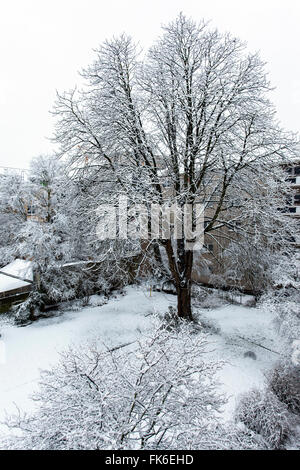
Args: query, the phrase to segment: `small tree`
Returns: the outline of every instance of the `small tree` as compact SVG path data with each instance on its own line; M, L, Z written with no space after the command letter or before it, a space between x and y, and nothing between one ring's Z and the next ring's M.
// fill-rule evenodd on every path
M27 208L31 208L30 213L26 212L26 218L23 223L18 226L15 234L13 248L15 256L32 260L32 264L34 275L33 289L28 299L22 304L16 308L16 318L20 320L35 319L35 313L47 302L74 297L78 280L75 275L69 280L61 268L62 263L70 260L74 256L73 245L74 237L72 233L72 227L70 223L71 217L67 201L67 190L71 189L62 165L54 157L42 156L32 160L26 185L21 192Z
M27 217L27 211L28 189L27 182L25 181L20 173L13 172L13 173L0 174L0 259L1 257L0 265L6 264L12 260L15 256L16 237L22 226L26 223Z

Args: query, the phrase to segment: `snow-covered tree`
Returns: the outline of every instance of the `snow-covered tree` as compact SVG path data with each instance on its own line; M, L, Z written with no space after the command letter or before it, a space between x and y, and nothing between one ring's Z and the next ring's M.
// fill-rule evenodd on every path
M49 223L53 221L53 217L57 211L60 200L64 195L67 190L67 176L64 171L64 166L53 156L43 155L33 158L30 163L29 176L29 181L28 183L31 199L28 203L32 203L32 213L38 220Z
M89 86L81 92L73 91L59 95L55 111L58 116L56 138L73 168L81 167L85 155L89 159L85 170L96 169L106 182L113 176L112 185L119 195L126 195L132 204L142 203L147 209L154 203L161 205L176 203L181 209L186 204L202 203L209 214L209 222L205 228L205 233L212 233L229 222L225 214L236 206L240 212L264 191L261 178L266 170L294 155L293 140L279 128L274 118L275 111L268 98L269 84L259 55L247 53L245 45L237 38L212 30L203 22L198 25L181 14L175 21L164 27L163 34L143 58L131 38L124 35L102 44L97 51L95 62L82 73ZM159 245L166 255L169 271L177 291L179 317L192 318L191 303L191 282L194 254L189 243L194 240L191 234L183 234L182 238L163 239L150 230L142 249ZM249 181L251 189L245 198L241 197L247 190ZM238 205L234 199L239 194Z
M240 179L249 180L245 185L245 190L239 194L235 194L235 208L226 214L233 217L227 224L226 231L222 230L210 233L211 240L224 245L224 240L228 244L223 251L221 260L222 264L219 271L219 277L223 278L223 282L242 288L246 288L258 293L289 286L297 283L298 273L294 240L299 228L295 219L286 214L286 205L293 189L286 183L286 174L281 166L274 165L265 170L260 176L261 191L254 197L256 190L256 183L252 183L248 171L240 175ZM249 202L246 207L243 203L244 199ZM241 202L242 210L237 207Z
M14 172L12 173L0 174L0 265L5 265L15 257L15 250L16 236L21 228L27 220L27 201L28 197L27 184L24 180L21 174Z
M71 215L67 202L67 193L71 185L62 165L55 157L47 156L41 156L32 160L26 184L20 185L20 198L24 206L24 220L14 227L13 242L10 249L15 257L31 259L34 275L33 289L26 301L16 308L16 317L21 320L29 318L34 319L36 310L40 308L46 301L64 299L75 296L76 275L71 279L60 269L63 262L70 261L74 255L73 244L73 236L70 225Z

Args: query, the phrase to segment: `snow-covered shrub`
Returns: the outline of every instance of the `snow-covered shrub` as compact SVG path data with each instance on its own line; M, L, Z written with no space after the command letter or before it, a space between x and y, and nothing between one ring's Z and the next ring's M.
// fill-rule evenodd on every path
M217 308L224 305L224 301L222 297L217 289L213 289L200 286L196 284L192 286L192 298L194 306L207 309L212 309Z
M286 405L280 402L276 396L268 389L263 390L253 389L251 391L241 395L235 411L235 415L236 421L242 422L246 427L255 433L261 435L270 449L276 449L281 448L290 433L289 413L288 413Z
M67 303L66 307L68 308L68 302L78 299L78 309L89 305L91 295L95 293L100 293L109 292L109 285L100 275L94 276L88 271L82 270L80 267L76 269L64 269L59 265L52 264L44 269L43 271L39 271L39 283L35 282L32 290L25 302L11 309L11 313L17 324L24 324L35 320L44 315L45 310L50 306L61 302ZM75 301L71 307L76 308ZM61 304L61 309L66 308Z
M154 292L155 291L160 292L164 292L170 294L176 295L176 288L174 284L174 283L169 280L164 278L160 280L155 278L150 278L149 276L148 281L149 283L152 287Z
M34 281L33 288L26 300L20 304L11 308L10 312L16 324L25 324L34 321L43 316L46 307L57 303L58 302L70 300L76 298L76 287L79 283L80 277L72 272L72 275L63 272L57 267L51 266L39 274L39 281Z
M205 288L194 283L192 286L191 290L191 294L193 298L201 302L202 301L204 301L207 297L209 295L210 291L208 288Z
M268 293L261 297L259 305L262 309L272 312L274 315L274 320L279 334L282 338L281 346L281 351L286 357L291 357L293 352L293 342L299 340L300 336L300 290L292 287L288 288L282 289L271 293Z
M182 322L179 318L176 310L173 306L169 306L167 312L166 311L162 317L162 322L164 327L169 328L177 328L179 324L180 327Z
M41 274L40 285L40 290L44 292L48 299L49 303L54 303L62 301L66 301L75 298L77 293L77 287L81 281L80 273L76 272L63 270L60 266L50 265L45 268Z
M18 325L22 326L27 324L37 319L39 315L45 300L45 296L36 290L31 292L26 300L20 304L11 308L10 312L12 315L14 322Z
M52 369L42 373L39 392L35 394L34 398L39 407L36 413L28 417L11 417L6 424L22 431L22 436L14 436L10 443L6 443L6 448L39 449L172 449L251 448L259 446L256 441L231 429L224 429L217 414L225 400L216 391L217 384L215 379L216 371L221 364L202 360L206 345L205 335L191 334L190 326L183 323L180 328L170 330L162 327L161 323L157 322L155 329L131 346L100 350L95 346L82 347L78 350L68 350L62 355L60 363Z
M300 338L300 294L299 289L289 288L291 289L283 289L278 292L277 295L272 295L266 296L262 299L263 307L268 308L275 313L279 332L281 336L290 341L292 341Z
M268 381L268 386L281 402L287 405L288 409L293 413L300 414L300 368L286 361L278 363L267 375Z

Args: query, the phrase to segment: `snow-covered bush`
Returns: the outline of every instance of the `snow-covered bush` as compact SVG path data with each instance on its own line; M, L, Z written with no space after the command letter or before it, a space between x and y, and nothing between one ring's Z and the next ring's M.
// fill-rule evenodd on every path
M284 288L274 292L270 292L261 297L259 305L262 309L269 311L273 313L278 332L282 338L281 350L284 355L290 357L292 356L292 346L293 342L299 340L300 336L300 293L299 288L291 287Z
M228 247L224 250L223 257L223 261L224 277L230 285L249 289L255 292L260 293L279 288L292 285L297 282L297 268L293 262L294 258L294 253L291 246L286 247L286 242L274 249L276 241L265 243L265 240L255 240L246 238L231 242Z
M280 402L276 396L268 389L263 390L253 389L251 391L241 395L235 411L235 420L241 422L250 430L262 436L268 448L273 449L281 448L290 433L290 427L289 414L286 405Z
M16 172L6 173L0 175L0 267L7 264L15 259L15 250L16 236L20 228L25 224L27 217L27 209L26 200L28 203L28 189L26 184L23 180L22 175Z
M199 307L207 309L211 309L220 307L220 306L224 305L224 299L219 295L219 291L217 289L213 289L200 286L196 284L192 286L192 295L193 303L195 307Z
M220 364L202 360L206 345L205 335L192 333L189 325L183 324L173 329L167 329L158 321L153 332L129 347L116 347L109 350L100 350L96 345L65 351L59 364L52 369L42 373L39 392L33 398L39 406L38 411L31 416L9 418L7 424L18 429L19 437L14 436L9 443L5 443L6 448L39 449L169 449L256 448L260 445L248 432L243 434L233 429L224 429L217 414L224 402L224 397L217 394L215 376Z
M267 375L268 379L268 386L281 402L287 405L288 409L293 413L300 414L300 367L294 365L289 362L285 361L277 364Z
M37 319L43 306L46 299L45 295L41 293L34 289L30 294L26 300L18 305L12 307L10 311L12 315L14 322L18 325L22 326L27 324Z
M205 288L194 283L192 286L191 291L192 297L200 302L206 299L210 292L211 291L207 288Z
M40 273L39 281L39 285L34 284L33 289L26 300L22 303L12 308L11 312L16 324L24 324L36 320L42 316L49 306L61 303L61 309L65 309L64 304L68 307L68 301L73 301L78 300L78 304L81 308L89 305L91 295L95 293L102 294L109 292L109 284L103 280L101 276L94 276L89 272L79 268L70 270L64 269L60 266L51 265Z
M163 324L166 328L175 328L179 325L181 324L181 320L178 318L176 310L173 306L169 306L167 312L162 316L162 320Z

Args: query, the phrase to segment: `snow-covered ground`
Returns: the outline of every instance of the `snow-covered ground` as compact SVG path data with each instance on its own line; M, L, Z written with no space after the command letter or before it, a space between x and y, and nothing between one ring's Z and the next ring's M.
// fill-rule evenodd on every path
M155 292L150 296L150 292L146 288L128 287L126 296L119 296L102 306L87 307L78 311L64 312L59 316L39 321L26 327L17 327L0 321L0 391L0 420L4 418L5 412L15 411L15 405L25 412L33 409L34 404L28 397L36 388L40 369L45 369L58 360L60 351L70 346L97 340L109 345L124 344L135 340L141 332L150 326L150 312L166 312L169 305L176 305L176 296ZM220 373L221 388L231 397L224 411L224 418L231 416L236 396L254 386L262 386L264 379L264 372L279 358L276 354L253 344L249 341L260 344L276 352L277 337L272 324L272 316L267 312L243 306L224 305L219 308L199 311L199 317L210 330L208 355L227 361ZM256 360L243 356L246 351L255 352ZM1 426L0 431L5 433L5 427Z
M32 262L30 261L20 259L16 259L11 263L1 269L0 275L0 292L4 292L16 289L30 285L30 283L22 280L11 277L1 273L5 273L13 275L18 277L22 279L32 280L33 276L32 269Z
M0 350L0 421L4 419L5 411L10 412L16 411L16 406L25 411L29 411L33 408L34 404L29 398L30 393L36 388L39 375L39 369L45 369L56 362L59 358L59 352L69 346L96 340L103 342L108 345L116 345L134 341L137 337L150 323L150 317L146 315L154 311L166 312L169 304L175 304L175 297L156 293L152 293L151 298L148 290L129 288L127 296L120 296L116 299L111 299L108 304L98 307L88 307L78 311L65 312L60 316L41 320L26 327L18 327L0 322L1 343Z
M228 305L212 310L200 311L200 318L212 333L210 337L211 341L210 347L213 357L226 362L219 375L222 387L229 399L224 411L224 417L230 418L235 405L237 395L255 387L260 387L264 386L265 373L279 358L279 339L274 326L273 315L269 312L260 309L234 305ZM256 360L248 356L249 352L255 354Z

